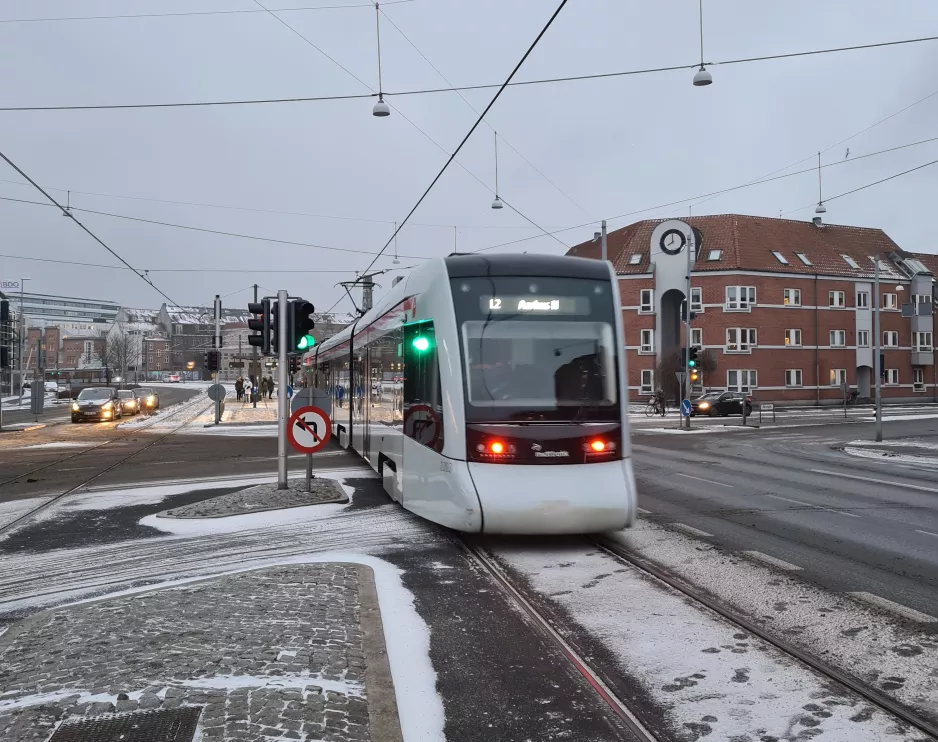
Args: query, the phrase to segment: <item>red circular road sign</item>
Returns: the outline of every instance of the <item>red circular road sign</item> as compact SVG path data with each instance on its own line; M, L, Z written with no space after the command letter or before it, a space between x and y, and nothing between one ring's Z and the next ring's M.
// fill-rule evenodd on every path
M410 407L405 414L404 423L404 431L406 435L431 448L435 446L439 439L442 432L439 418L431 407L427 405L419 404Z
M329 441L332 430L330 418L322 409L314 406L306 406L298 409L290 416L287 425L287 437L290 444L300 453L312 454L322 449Z

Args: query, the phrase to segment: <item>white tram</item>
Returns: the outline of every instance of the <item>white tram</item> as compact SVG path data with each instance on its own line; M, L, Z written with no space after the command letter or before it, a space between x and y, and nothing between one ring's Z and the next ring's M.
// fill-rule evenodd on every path
M355 450L378 472L389 495L415 514L459 531L524 534L588 533L619 529L631 525L636 517L636 492L629 441L623 326L616 279L609 263L580 258L530 255L454 255L426 262L394 286L371 311L311 352L316 386L331 395L333 433L342 447Z

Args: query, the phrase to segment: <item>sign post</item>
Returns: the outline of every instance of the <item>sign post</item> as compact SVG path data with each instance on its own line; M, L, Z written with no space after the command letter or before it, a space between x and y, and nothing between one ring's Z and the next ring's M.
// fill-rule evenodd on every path
M288 292L282 289L278 292L277 307L278 327L274 329L278 337L278 378L277 387L279 392L277 399L278 425L278 490L287 489L288 472L287 467L288 463L286 445L288 409L288 401L286 393L288 366Z
M332 430L329 415L323 410L314 406L307 406L296 409L289 418L286 431L287 438L294 449L307 455L306 478L306 492L311 491L312 471L312 455L323 448L329 441Z

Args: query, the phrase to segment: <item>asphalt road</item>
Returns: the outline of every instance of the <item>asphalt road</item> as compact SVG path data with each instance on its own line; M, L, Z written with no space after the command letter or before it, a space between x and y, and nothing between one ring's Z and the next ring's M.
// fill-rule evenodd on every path
M866 592L938 618L938 470L849 456L837 447L856 439L873 440L873 424L841 424L746 432L683 434L642 434L633 439L636 475L644 517L661 522L679 523L702 532L701 538L732 551L757 551L801 569L798 576L838 592ZM884 439L917 436L938 444L938 418L884 423Z

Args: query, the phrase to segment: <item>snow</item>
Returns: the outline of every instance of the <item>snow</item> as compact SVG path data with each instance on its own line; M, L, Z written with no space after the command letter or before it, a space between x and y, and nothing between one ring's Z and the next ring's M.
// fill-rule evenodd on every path
M74 442L58 441L56 442L52 442L27 446L26 449L30 450L41 449L64 448L80 447L81 448L97 445L93 442Z
M883 414L882 419L885 421L903 421L933 419L938 419L938 414L918 414L896 415ZM862 419L865 422L874 422L876 418L874 417L867 417Z
M932 715L938 713L933 668L938 666L938 647L926 632L896 620L893 616L806 582L793 575L704 544L699 540L641 520L638 526L611 536L631 551L661 566L690 584L708 592L726 605L778 635L793 641L817 656L878 688L885 677L896 676L906 679L901 688L883 692L912 707L928 706ZM907 656L902 647L917 647L923 651L917 656Z
M739 432L747 429L740 424L739 426L723 426L693 427L689 430L676 428L653 428L637 427L633 426L632 430L634 433L649 434L672 434L679 435L709 433L730 433Z
M792 734L811 728L823 734L823 739L854 742L858 739L916 739L917 735L894 734L894 718L876 710L862 725L849 719L866 704L850 696L840 696L829 690L829 681L780 652L643 573L603 553L576 548L541 551L516 548L495 549L499 559L521 573L538 593L551 596L571 619L610 651L624 676L630 676L665 712L675 738L705 723L713 739L793 739ZM825 698L839 702L828 706L822 705ZM825 709L819 717L809 711Z
M880 442L865 440L855 440L848 443L849 446L866 446L889 447L909 447L923 449L930 449L938 451L938 441L933 441L920 438L907 438L900 440L888 440Z
M326 691L332 691L354 696L364 696L364 689L361 683L350 681L341 681L326 679L315 674L305 673L286 673L276 676L222 675L183 680L174 680L171 684L175 686L181 686L189 688L197 688L235 690L241 688L271 687L288 688L309 685L315 685Z
M47 501L50 497L39 497L13 500L4 502L0 502L0 527L3 527L10 523L20 516Z
M223 423L219 425L209 425L207 428L205 423L199 422L188 427L186 431L187 434L201 434L221 436L273 437L278 435L277 423L258 425L241 425L229 423Z
M843 450L846 454L862 458L881 460L886 460L891 463L896 464L904 464L913 465L919 467L938 469L938 458L926 456L918 456L907 454L897 454L890 452L846 446Z

